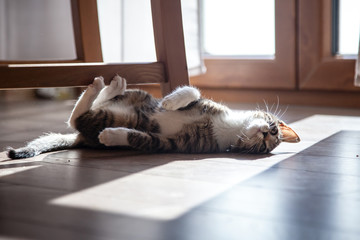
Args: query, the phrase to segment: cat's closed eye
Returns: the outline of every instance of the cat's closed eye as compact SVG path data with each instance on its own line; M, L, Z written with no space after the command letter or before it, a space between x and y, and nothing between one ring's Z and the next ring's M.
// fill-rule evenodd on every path
M270 130L270 134L272 135L276 135L278 132L278 128L275 126L273 126Z

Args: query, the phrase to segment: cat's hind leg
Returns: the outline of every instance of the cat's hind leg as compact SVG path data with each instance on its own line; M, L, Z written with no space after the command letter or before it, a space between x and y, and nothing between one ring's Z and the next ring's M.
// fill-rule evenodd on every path
M163 108L167 110L172 110L172 111L185 107L192 102L199 100L201 96L200 92L197 88L189 86L184 86L176 89L171 93L163 98L162 102L161 103Z
M75 122L77 118L86 112L90 109L95 99L96 99L100 92L105 86L103 77L96 77L93 82L93 83L89 85L79 98L74 107L67 123L71 127L75 129Z
M101 106L102 103L106 102L111 99L119 95L123 95L126 89L127 85L125 78L119 77L121 76L116 75L112 80L110 83L110 85L103 88L95 100L92 106L92 109L96 108Z
M122 127L116 128L107 128L102 131L99 135L99 142L107 146L129 146L137 150L151 152L163 152L170 151L176 148L176 144L174 140L170 140L164 137L157 135L158 134L147 133L133 129L126 128Z
M116 128L106 128L99 134L98 139L99 137L99 142L109 147L114 146L129 146L128 137L128 132L133 131L141 133L142 132L132 129L130 129L122 127L118 127Z

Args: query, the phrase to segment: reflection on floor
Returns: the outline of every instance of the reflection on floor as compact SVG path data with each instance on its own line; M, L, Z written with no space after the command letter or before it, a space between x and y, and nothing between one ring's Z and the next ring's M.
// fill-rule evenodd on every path
M0 152L0 237L30 239L240 239L359 239L360 207L360 111L348 109L318 108L290 106L283 118L298 132L302 140L299 144L282 144L269 155L220 154L143 154L131 151L107 150L74 150L43 154L35 158L15 161L7 159L4 152ZM72 102L30 102L26 103L1 104L0 141L1 150L9 145L17 147L46 131L61 132L71 132L64 124L72 108ZM256 105L231 104L232 109L253 109Z

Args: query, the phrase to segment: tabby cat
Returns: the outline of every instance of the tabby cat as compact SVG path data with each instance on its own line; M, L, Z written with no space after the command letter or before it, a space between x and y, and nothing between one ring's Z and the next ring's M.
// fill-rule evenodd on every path
M86 89L77 102L67 124L79 133L67 134L57 134L51 133L40 137L30 142L23 148L8 150L8 156L14 159L32 157L44 152L79 147L115 147L125 146L138 150L148 152L208 153L213 153L231 151L250 153L269 153L282 142L299 142L300 140L297 134L282 121L268 111L233 111L223 105L201 97L199 90L193 87L185 86L178 88L173 92L160 100L154 98L148 93L141 90L126 90L126 80L116 75L109 86L105 86L103 77L96 77L93 83Z

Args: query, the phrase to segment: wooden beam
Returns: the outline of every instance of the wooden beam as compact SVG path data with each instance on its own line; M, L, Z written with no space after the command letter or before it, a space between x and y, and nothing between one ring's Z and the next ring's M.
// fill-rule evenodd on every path
M77 55L77 59L86 62L103 62L102 53L100 35L98 17L97 4L97 0L72 0L71 2L73 22L74 33L76 50Z
M187 65L185 51L185 47L183 29L181 7L180 0L151 0L152 15L156 50L157 58L158 62L162 62L164 64L166 77L166 83L162 84L162 93L165 95L180 85L188 85L189 81Z
M60 64L19 64L0 66L0 73L1 79L0 84L0 88L8 89L15 88L31 88L54 87L86 86L91 83L96 76L104 76L106 84L117 74L127 79L129 84L138 84L143 83L147 84L152 83L161 83L165 81L164 72L164 68L162 63L154 62L156 63L123 64L76 63Z

